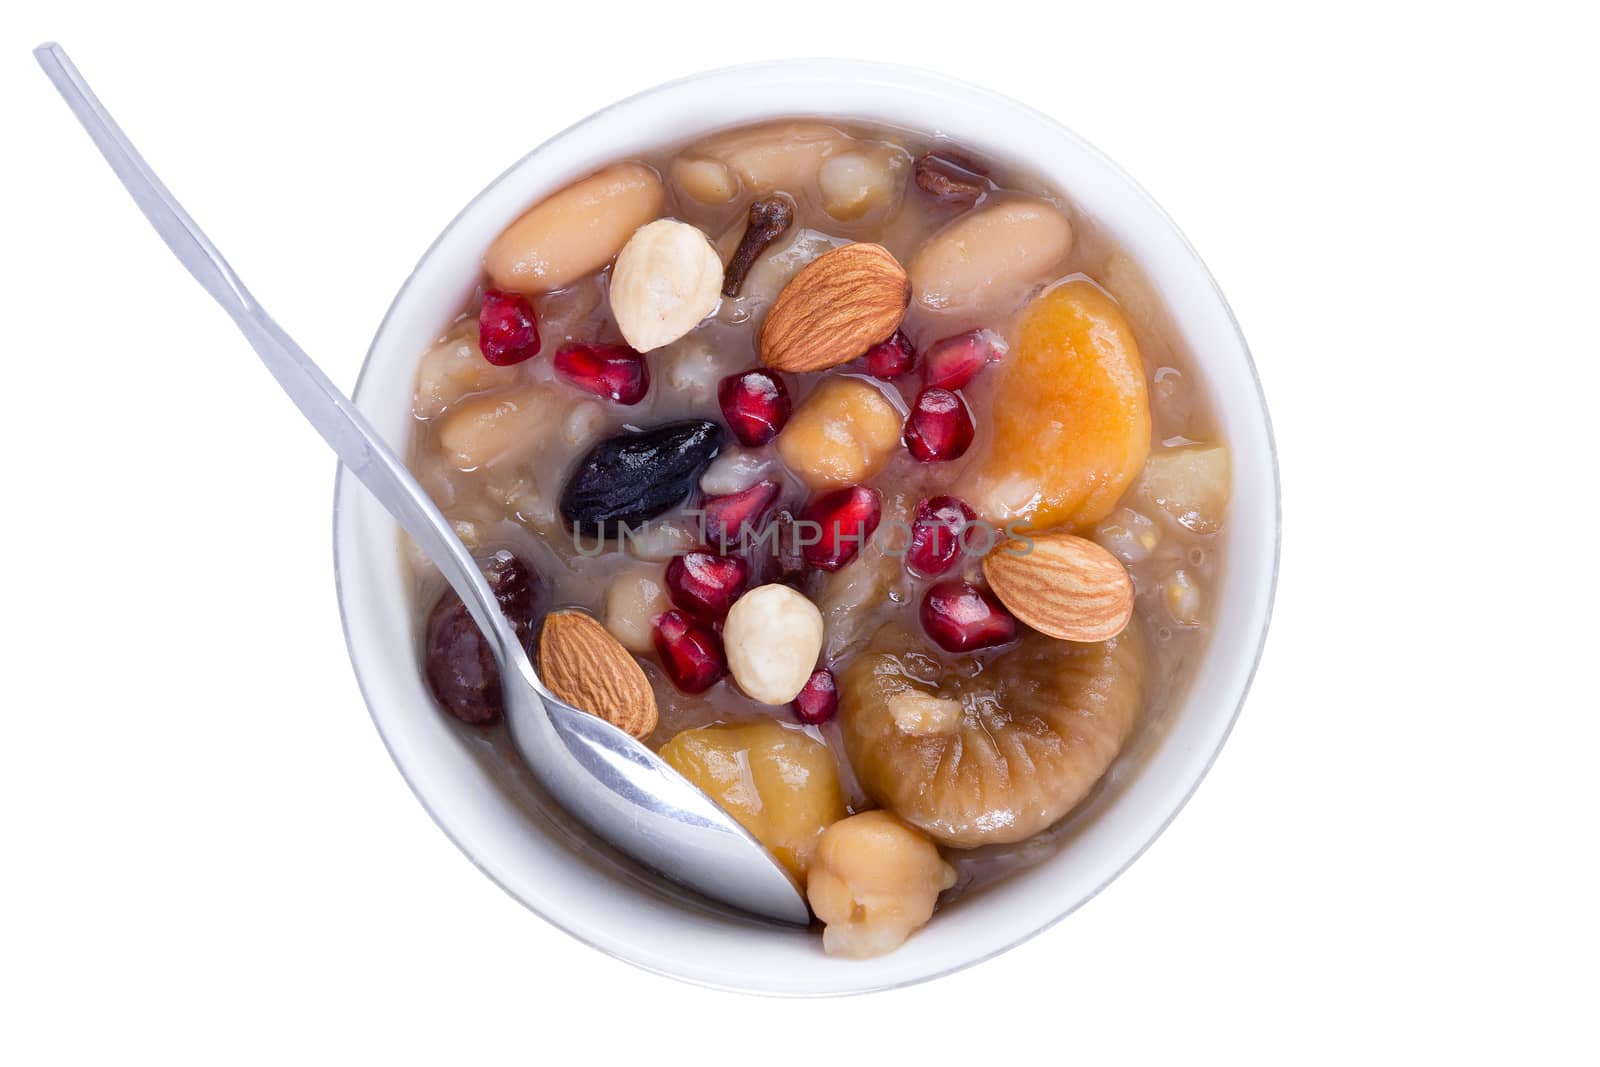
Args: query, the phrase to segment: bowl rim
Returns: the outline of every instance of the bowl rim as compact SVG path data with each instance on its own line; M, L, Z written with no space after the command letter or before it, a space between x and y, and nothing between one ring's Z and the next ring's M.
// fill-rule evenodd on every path
M999 945L948 966L894 980L818 991L775 989L719 981L702 972L659 966L588 934L576 923L549 913L518 893L476 856L417 783L398 752L373 695L356 646L345 584L347 568L341 549L341 524L347 513L345 490L360 486L341 466L336 467L332 521L334 578L342 630L357 685L379 737L404 782L433 822L470 862L513 900L577 941L642 970L708 988L734 992L797 997L840 996L902 988L943 977L991 959L1043 933L1092 900L1143 855L1176 819L1206 778L1235 727L1254 682L1270 631L1280 574L1283 525L1280 463L1271 416L1255 360L1231 305L1191 241L1163 207L1115 161L1053 116L991 89L913 65L838 58L791 58L721 66L672 79L632 93L580 118L538 143L495 176L451 218L419 257L389 305L366 352L351 397L358 403L375 365L374 356L388 328L418 280L418 273L466 217L531 160L606 114L646 99L700 83L745 75L776 73L829 74L839 77L881 76L985 100L1046 125L1106 170L1169 231L1188 260L1187 268L1207 285L1207 296L1220 308L1231 330L1253 391L1250 402L1262 421L1272 506L1271 552L1258 630L1234 704L1186 789L1140 844L1081 897L1037 925ZM808 114L804 108L796 108L790 118Z

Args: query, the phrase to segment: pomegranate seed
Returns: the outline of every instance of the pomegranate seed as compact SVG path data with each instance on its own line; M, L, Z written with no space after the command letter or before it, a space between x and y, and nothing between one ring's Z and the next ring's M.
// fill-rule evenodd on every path
M834 675L826 668L818 668L812 674L793 702L794 711L798 720L804 724L819 725L826 722L834 716L838 705L838 693Z
M726 662L721 638L710 625L695 620L674 609L653 618L653 642L667 675L678 689L689 694L702 693L726 675Z
M912 369L916 359L916 350L903 332L897 330L890 338L873 346L864 356L867 373L879 379L886 380L897 378Z
M637 404L648 393L650 381L647 363L642 354L624 345L571 343L558 350L553 361L555 369L567 380L584 391L627 405Z
M934 585L925 594L919 615L924 629L946 651L962 652L1004 644L1016 638L1017 623L992 593L960 580L949 580Z
M878 525L881 517L881 497L876 489L855 485L828 492L808 503L799 518L808 526L800 530L803 559L812 566L827 571L837 571L854 559Z
M1000 360L1006 351L1003 339L991 330L979 329L940 340L931 346L924 355L924 383L931 388L957 390L966 385L986 364Z
M904 442L914 458L923 462L937 462L957 459L965 453L973 441L974 425L970 411L961 395L942 388L927 388L920 393L907 420L904 433Z
M780 486L776 481L765 480L737 493L708 498L702 504L702 524L705 543L716 546L725 552L740 542L742 538L757 531L765 514L780 493Z
M719 555L704 551L693 551L673 558L667 567L665 575L666 587L674 605L704 621L717 622L725 618L733 603L743 591L749 575L749 566L743 558Z
M484 293L479 315L479 332L480 350L488 363L498 366L510 366L526 360L539 352L540 342L534 310L526 296L488 288Z
M913 574L924 577L935 577L948 571L963 554L964 534L968 526L977 520L976 514L964 501L952 496L940 496L919 501L911 525L911 534L905 557L907 567Z
M784 426L790 414L791 406L786 387L777 375L764 370L754 369L725 377L719 384L718 395L723 416L736 437L747 446L760 446L772 440Z

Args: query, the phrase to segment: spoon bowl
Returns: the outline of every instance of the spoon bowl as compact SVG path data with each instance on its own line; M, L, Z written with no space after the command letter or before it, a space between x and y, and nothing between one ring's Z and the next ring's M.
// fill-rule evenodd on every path
M182 264L230 316L277 381L340 458L440 570L487 637L501 669L504 703L515 744L534 774L566 811L618 850L669 879L734 908L780 922L808 924L811 913L788 871L732 816L627 733L556 698L543 684L464 543L409 470L362 414L257 303L222 256L149 167L97 99L60 46L51 43L34 50L39 63L145 215Z

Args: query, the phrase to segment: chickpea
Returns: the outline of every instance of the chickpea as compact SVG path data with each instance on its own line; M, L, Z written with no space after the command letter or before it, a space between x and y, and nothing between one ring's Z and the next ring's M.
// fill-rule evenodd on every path
M832 488L864 482L882 469L900 443L904 417L880 389L859 378L837 377L825 379L795 412L777 440L777 450L787 465L812 489Z
M938 894L954 885L956 874L929 839L886 811L868 811L831 824L818 841L808 874L807 893L813 912L825 923L824 948L829 954L860 958L882 955L898 947L932 916Z

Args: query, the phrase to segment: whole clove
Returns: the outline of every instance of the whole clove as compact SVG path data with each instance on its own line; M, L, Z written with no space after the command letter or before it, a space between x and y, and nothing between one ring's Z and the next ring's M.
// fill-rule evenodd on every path
M722 295L730 298L737 297L749 271L766 248L792 225L794 214L793 204L788 198L780 195L774 195L751 203L747 228L725 271Z

